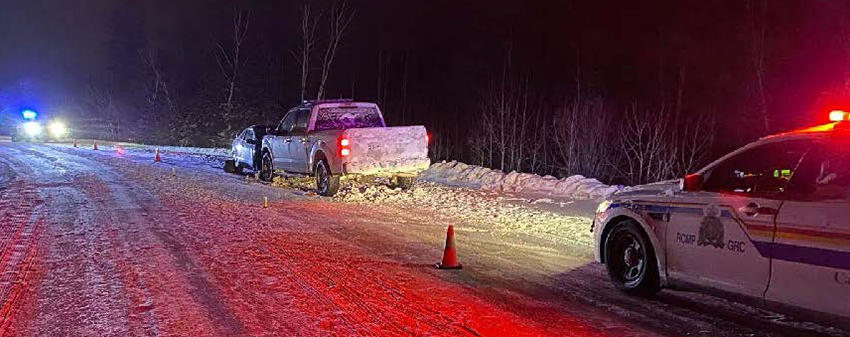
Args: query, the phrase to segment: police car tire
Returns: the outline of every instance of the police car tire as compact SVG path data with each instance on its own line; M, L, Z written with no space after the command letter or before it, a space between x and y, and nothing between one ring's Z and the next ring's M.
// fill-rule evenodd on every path
M653 248L650 241L640 226L632 220L624 220L615 225L606 237L605 250L605 260L608 271L614 285L620 290L631 295L647 296L655 294L661 289L660 284L658 267ZM642 270L634 281L625 281L617 267L618 263L625 264L624 252L615 252L614 241L622 236L626 236L632 239L642 247L643 261L644 264Z

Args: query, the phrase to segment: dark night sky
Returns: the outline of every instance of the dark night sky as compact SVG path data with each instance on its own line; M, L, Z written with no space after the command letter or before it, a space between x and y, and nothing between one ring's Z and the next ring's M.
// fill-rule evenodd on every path
M578 68L583 88L617 102L652 100L671 93L679 63L685 63L684 111L691 114L710 113L718 115L721 127L739 125L751 115L752 66L748 59L750 34L745 1L491 1L477 0L462 2L443 0L379 1L359 0L351 2L357 13L331 77L331 95L370 100L382 99L388 114L401 108L400 87L407 72L408 104L427 108L431 112L408 112L415 121L447 121L459 113L469 119L487 83L500 73L510 49L515 72L528 76L536 93L557 100L560 93L574 91ZM44 109L74 113L88 83L96 82L106 86L131 80L134 47L152 45L161 50L164 68L176 82L184 81L184 97L193 95L199 84L216 80L214 41L226 36L233 3L224 1L114 1L0 0L0 106L33 105ZM810 0L771 0L767 17L766 59L769 108L779 130L815 121L821 114L813 110L847 78L850 38L842 37L850 20L850 9L846 1ZM253 12L244 88L260 87L266 81L264 94L245 93L246 101L269 100L288 107L297 102L297 67L291 53L296 48L300 1L239 1L240 6ZM386 66L384 86L389 92L382 97L377 91L379 57ZM129 87L115 90L118 98L131 96ZM326 8L329 2L315 3L316 8ZM271 86L269 72L277 74ZM126 114L142 113L128 108Z

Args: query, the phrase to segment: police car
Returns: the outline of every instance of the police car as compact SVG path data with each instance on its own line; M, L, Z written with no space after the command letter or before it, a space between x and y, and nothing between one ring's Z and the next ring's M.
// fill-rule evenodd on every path
M850 318L850 113L834 110L829 116L832 123L766 137L732 152L697 172L682 179L639 186L616 193L600 204L593 222L597 261L604 263L615 286L628 294L650 294L666 287L713 290L783 307L788 306Z

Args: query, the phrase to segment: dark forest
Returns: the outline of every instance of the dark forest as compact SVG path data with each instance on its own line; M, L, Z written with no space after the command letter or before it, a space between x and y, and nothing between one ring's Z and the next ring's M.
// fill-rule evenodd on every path
M210 147L227 145L235 132L250 124L276 124L288 109L306 98L347 98L378 102L390 125L424 124L432 135L431 154L433 160L458 160L499 169L557 175L581 174L609 182L633 184L669 178L690 172L731 149L762 136L825 121L828 109L845 104L850 83L850 1L812 1L752 0L690 1L368 1L364 0L299 2L273 1L98 1L56 2L3 0L0 22L0 102L5 115L23 106L33 106L47 113L65 116L80 135L161 144Z

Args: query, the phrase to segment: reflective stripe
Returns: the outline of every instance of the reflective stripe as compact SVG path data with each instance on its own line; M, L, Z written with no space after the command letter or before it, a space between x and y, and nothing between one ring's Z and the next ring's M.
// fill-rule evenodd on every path
M840 269L850 270L850 252L840 251L778 243L753 241L754 245L761 255L765 257L779 260Z
M840 269L850 270L850 252L781 243L772 242L774 230L777 236L801 241L818 242L826 242L844 247L850 245L850 234L785 227L780 227L776 229L772 226L743 224L747 233L760 255L767 258ZM703 215L703 208L666 205L630 203L614 203L608 209L624 208L639 212L691 214ZM721 210L721 217L737 219L727 210ZM772 241L753 240L754 236L760 239Z

